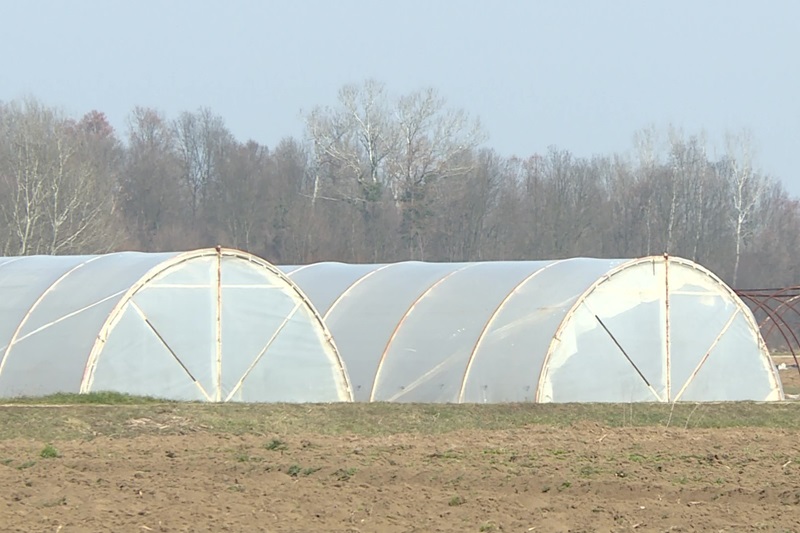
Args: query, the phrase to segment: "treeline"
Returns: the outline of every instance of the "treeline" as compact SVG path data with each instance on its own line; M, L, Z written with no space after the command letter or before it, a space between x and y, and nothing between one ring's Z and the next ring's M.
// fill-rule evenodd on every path
M286 138L273 148L234 138L222 118L206 108L170 118L153 109L137 107L131 112L126 130L120 135L111 128L103 113L94 110L77 120L33 99L0 103L0 249L1 255L98 253L119 250L182 250L219 244L248 250L280 265L318 261L387 262L408 259L439 261L550 259L578 256L631 257L668 252L700 262L737 287L778 286L800 283L797 266L800 207L779 182L766 176L755 166L751 140L744 135L727 135L721 154L712 154L705 137L676 130L639 132L630 155L612 154L585 159L557 147L526 158L507 158L484 146L485 136L480 123L462 110L451 109L433 89L392 97L380 83L371 81L341 88L337 105L308 112L303 139Z

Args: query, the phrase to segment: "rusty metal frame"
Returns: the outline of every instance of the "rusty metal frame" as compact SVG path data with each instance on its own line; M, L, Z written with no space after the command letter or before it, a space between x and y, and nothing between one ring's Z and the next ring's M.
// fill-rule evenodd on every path
M761 333L771 352L784 348L790 353L800 373L800 298L800 286L790 286L781 288L744 289L736 291L737 295L748 304L756 318ZM776 333L785 343L784 347L776 346Z

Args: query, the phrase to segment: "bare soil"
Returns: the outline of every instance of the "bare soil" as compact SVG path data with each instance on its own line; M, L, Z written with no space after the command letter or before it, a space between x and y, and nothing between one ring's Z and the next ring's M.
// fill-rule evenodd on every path
M477 422L466 429L421 432L412 425L400 431L368 431L354 424L354 430L281 425L276 421L299 416L297 408L275 419L275 432L263 426L257 410L233 410L229 416L252 419L249 431L232 431L210 423L208 418L187 416L188 408L71 407L63 409L16 406L0 409L0 422L7 430L0 437L0 528L4 531L44 532L123 531L415 532L708 531L800 531L800 444L796 427L693 428L687 417L669 426L620 427L583 419L560 424L523 424L507 429L485 429ZM347 408L330 406L331 417L339 416ZM325 406L312 410L324 415Z
M794 363L793 358L783 358L782 362L789 364L790 366L783 370L779 371L779 373L784 390L787 396L791 397L800 394L800 373Z

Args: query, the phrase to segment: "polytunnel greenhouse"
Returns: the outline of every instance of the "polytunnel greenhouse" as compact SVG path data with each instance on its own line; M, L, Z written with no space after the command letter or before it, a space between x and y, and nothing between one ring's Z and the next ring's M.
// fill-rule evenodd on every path
M236 250L212 249L178 253L150 253L126 252L92 256L40 256L0 258L0 397L35 396L61 392L109 391L171 399L208 401L299 402L348 401L352 400L345 373L335 347L318 314L294 284L275 267L251 255Z
M442 402L655 402L753 400L764 401L784 399L780 380L750 310L717 276L691 261L667 256L625 260L576 258L556 261L451 263L406 262L368 265L329 263L282 267L322 314L346 366L355 401Z

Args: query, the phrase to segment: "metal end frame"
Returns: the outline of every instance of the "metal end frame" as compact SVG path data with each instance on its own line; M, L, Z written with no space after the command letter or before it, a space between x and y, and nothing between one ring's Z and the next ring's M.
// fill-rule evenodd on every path
M712 279L716 286L731 298L757 338L760 353L764 363L770 371L772 389L778 392L780 401L785 399L780 377L777 368L772 362L769 350L760 329L760 325L756 320L754 313L738 292L734 290L715 274L704 267L694 262L681 258L671 257L672 262L695 270Z
M217 385L215 395L215 401L218 402L222 400L222 305L222 250L220 246L216 246L216 287L215 332L216 370L216 379Z
M217 258L217 329L216 333L217 373L217 389L213 395L203 394L211 401L222 401L221 392L221 365L222 343L221 318L222 301L221 294L221 265L224 257L234 257L246 260L262 267L280 279L308 309L321 331L327 348L325 352L338 372L344 390L339 391L344 401L353 401L353 396L346 370L342 359L330 333L321 317L308 298L289 277L273 265L251 254L239 250L216 247L182 253L154 267L128 289L109 314L100 331L88 356L80 388L80 393L89 393L92 389L97 364L109 335L121 318L123 312L136 294L162 273L176 266L193 259L212 256Z
M671 344L670 321L670 286L669 281L670 277L669 268L670 258L666 252L664 255L665 281L664 305L665 315L664 319L665 361L665 373L666 395L666 401L669 402L671 398Z
M665 297L666 314L664 327L667 334L665 348L667 368L671 370L671 334L669 319L669 284L670 270L676 267L683 267L694 270L711 279L714 285L734 303L737 309L711 346L702 357L694 371L675 397L668 392L667 402L677 402L693 378L705 363L713 349L730 326L737 315L741 314L758 337L759 353L771 370L770 374L772 389L779 392L779 397L783 398L781 383L775 367L771 362L767 348L753 314L742 298L718 277L710 271L694 262L676 257L671 257L665 254L663 258L665 269L667 293ZM580 296L566 315L557 329L544 360L540 373L535 399L536 403L541 401L545 384L548 377L550 360L558 346L561 337L576 312L599 286L621 272L638 265L652 262L654 267L657 261L663 260L659 255L631 260L618 266L601 277ZM669 387L673 386L672 381L668 381Z

